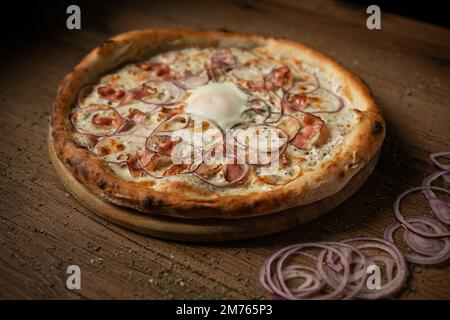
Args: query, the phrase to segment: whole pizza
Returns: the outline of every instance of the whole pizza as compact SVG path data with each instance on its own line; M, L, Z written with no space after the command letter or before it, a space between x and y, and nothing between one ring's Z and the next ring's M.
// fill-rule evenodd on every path
M80 184L107 201L148 213L191 218L237 218L266 214L324 199L338 192L379 150L385 135L384 121L368 89L361 80L324 54L293 41L231 32L179 30L142 30L119 35L103 43L86 56L63 81L55 99L51 116L51 141L57 157L70 171Z

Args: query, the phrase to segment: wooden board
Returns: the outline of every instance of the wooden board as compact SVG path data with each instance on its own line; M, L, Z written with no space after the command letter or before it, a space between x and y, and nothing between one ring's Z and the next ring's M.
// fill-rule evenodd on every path
M365 7L344 5L342 1L271 1L178 1L132 1L112 4L105 1L82 2L82 30L68 31L65 25L65 7L46 19L52 25L48 28L36 27L37 38L17 38L15 42L2 44L0 64L0 252L0 298L117 299L197 299L201 298L216 299L273 299L258 284L257 273L265 257L284 246L300 242L338 240L358 236L381 236L383 229L393 222L392 204L396 196L404 190L420 184L422 179L434 170L427 158L429 152L450 149L450 30L388 14L382 6L382 29L370 31L365 28ZM48 159L47 144L48 117L51 104L61 79L91 48L113 35L130 29L164 27L222 28L285 37L306 43L331 55L368 83L387 120L387 136L376 168L365 184L349 199L326 215L293 229L261 238L223 243L177 243L144 236L116 226L93 214L65 191ZM450 275L450 267L419 267L411 265L407 286L398 297L402 299L450 299ZM66 267L72 264L78 264L82 271L82 290L66 289ZM404 203L408 214L420 214L427 209L423 202L412 199Z
M271 234L289 229L310 221L323 215L343 202L359 189L368 178L375 167L379 156L379 152L372 158L370 162L355 175L344 188L334 195L308 205L295 208L272 214L250 218L236 219L182 219L153 215L143 214L135 210L115 205L103 200L77 181L71 173L57 157L49 133L48 146L50 159L60 180L67 190L88 209L103 218L117 225L133 231L159 238L179 241L210 242L250 239Z

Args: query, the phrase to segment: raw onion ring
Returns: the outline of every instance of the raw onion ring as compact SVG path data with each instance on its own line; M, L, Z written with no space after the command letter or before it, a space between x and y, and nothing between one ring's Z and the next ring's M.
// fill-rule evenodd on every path
M433 238L426 238L412 232L396 221L385 230L384 235L385 239L393 243L394 243L393 233L399 228L403 227L405 230L403 236L405 242L411 250L412 250L418 254L404 253L406 259L410 262L423 265L433 265L445 262L450 258L450 239L448 238L439 239ZM436 221L425 217L407 217L406 220L417 229L427 233L426 227L430 227L438 233L446 232L446 228Z
M435 166L442 170L449 171L450 169L450 165L447 165L443 164L437 160L437 158L445 156L450 155L450 151L443 151L445 152L441 152L431 153L429 157L430 157L430 159Z
M449 172L447 171L437 171L424 179L422 183L422 187L424 187L423 193L427 199L429 203L431 209L436 217L442 222L446 224L450 224L450 207L449 203L447 203L441 200L436 198L435 194L430 190L431 183L441 176L446 177Z
M306 288L297 287L295 292L288 288L286 281L286 270L282 265L288 257L293 254L306 256L311 258L311 255L301 252L302 249L310 247L330 250L338 255L345 263L346 259L343 253L328 243L304 243L289 246L278 251L268 258L263 264L260 270L259 277L260 282L266 290L280 297L292 300L309 298L321 291L323 287L322 281L317 271L306 266L298 264L290 267L290 269L309 271L311 272L310 276L314 279L315 286ZM344 264L344 281L330 293L324 294L314 298L319 299L327 299L336 297L342 293L348 281L350 274L349 264ZM272 265L276 260L274 276L272 276Z
M177 104L181 102L185 90L178 86L172 81L162 80L150 80L145 83L146 86L156 83L164 84L165 85L167 90L173 98L169 100L165 101L161 101L158 99L150 98L152 99L146 99L144 96L137 99L148 104L152 104L162 106L169 106Z
M175 80L174 79L174 84L175 84L185 90L195 89L196 88L203 85L207 84L209 80L209 76L207 72L203 71L203 72L197 75L182 77Z
M351 244L355 242L360 242L360 244L354 246L359 249L364 249L373 248L385 251L387 253L393 258L397 266L397 273L390 281L375 292L369 290L364 287L356 296L357 298L366 299L373 299L388 298L393 296L399 292L405 284L408 274L408 270L405 258L402 252L392 243L386 240L378 238L356 238L352 239L343 240L344 243Z
M450 236L450 232L446 231L446 232L435 233L425 232L416 228L407 221L402 215L400 211L400 203L403 198L407 195L413 192L429 189L432 190L436 190L444 192L450 194L450 191L439 187L431 186L429 187L418 187L412 188L404 192L398 196L394 204L394 211L395 217L398 222L403 225L409 230L423 237L430 238L442 238Z

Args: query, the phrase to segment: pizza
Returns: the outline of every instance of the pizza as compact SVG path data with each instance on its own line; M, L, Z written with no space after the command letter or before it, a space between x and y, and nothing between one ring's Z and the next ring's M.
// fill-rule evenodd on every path
M70 171L80 184L107 201L147 213L189 218L238 218L272 213L324 199L338 192L379 150L385 135L385 123L368 88L361 80L326 55L294 41L231 32L179 30L141 30L122 34L104 42L87 55L62 82L55 99L51 116L50 138L57 157Z

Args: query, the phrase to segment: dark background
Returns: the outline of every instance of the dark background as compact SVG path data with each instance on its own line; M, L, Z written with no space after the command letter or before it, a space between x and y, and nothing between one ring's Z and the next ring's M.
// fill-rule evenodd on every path
M107 1L103 0L91 1L81 0L65 0L55 1L43 0L41 1L9 1L2 4L1 30L2 38L7 38L13 43L19 43L31 37L41 36L61 28L65 28L65 22L67 18L66 9L69 4L76 4L81 7L83 28L102 29L102 21L109 12L115 9L115 4L119 1L111 0ZM376 4L380 6L382 12L388 12L419 20L448 28L450 28L450 21L449 12L445 6L445 1L437 1L433 0L421 1L380 1L358 0L338 0L348 6L359 7L364 11L370 4ZM162 2L157 0L126 0L131 7L135 3L144 1L147 2ZM256 0L227 0L233 2L240 2L245 6L246 2L249 6Z

